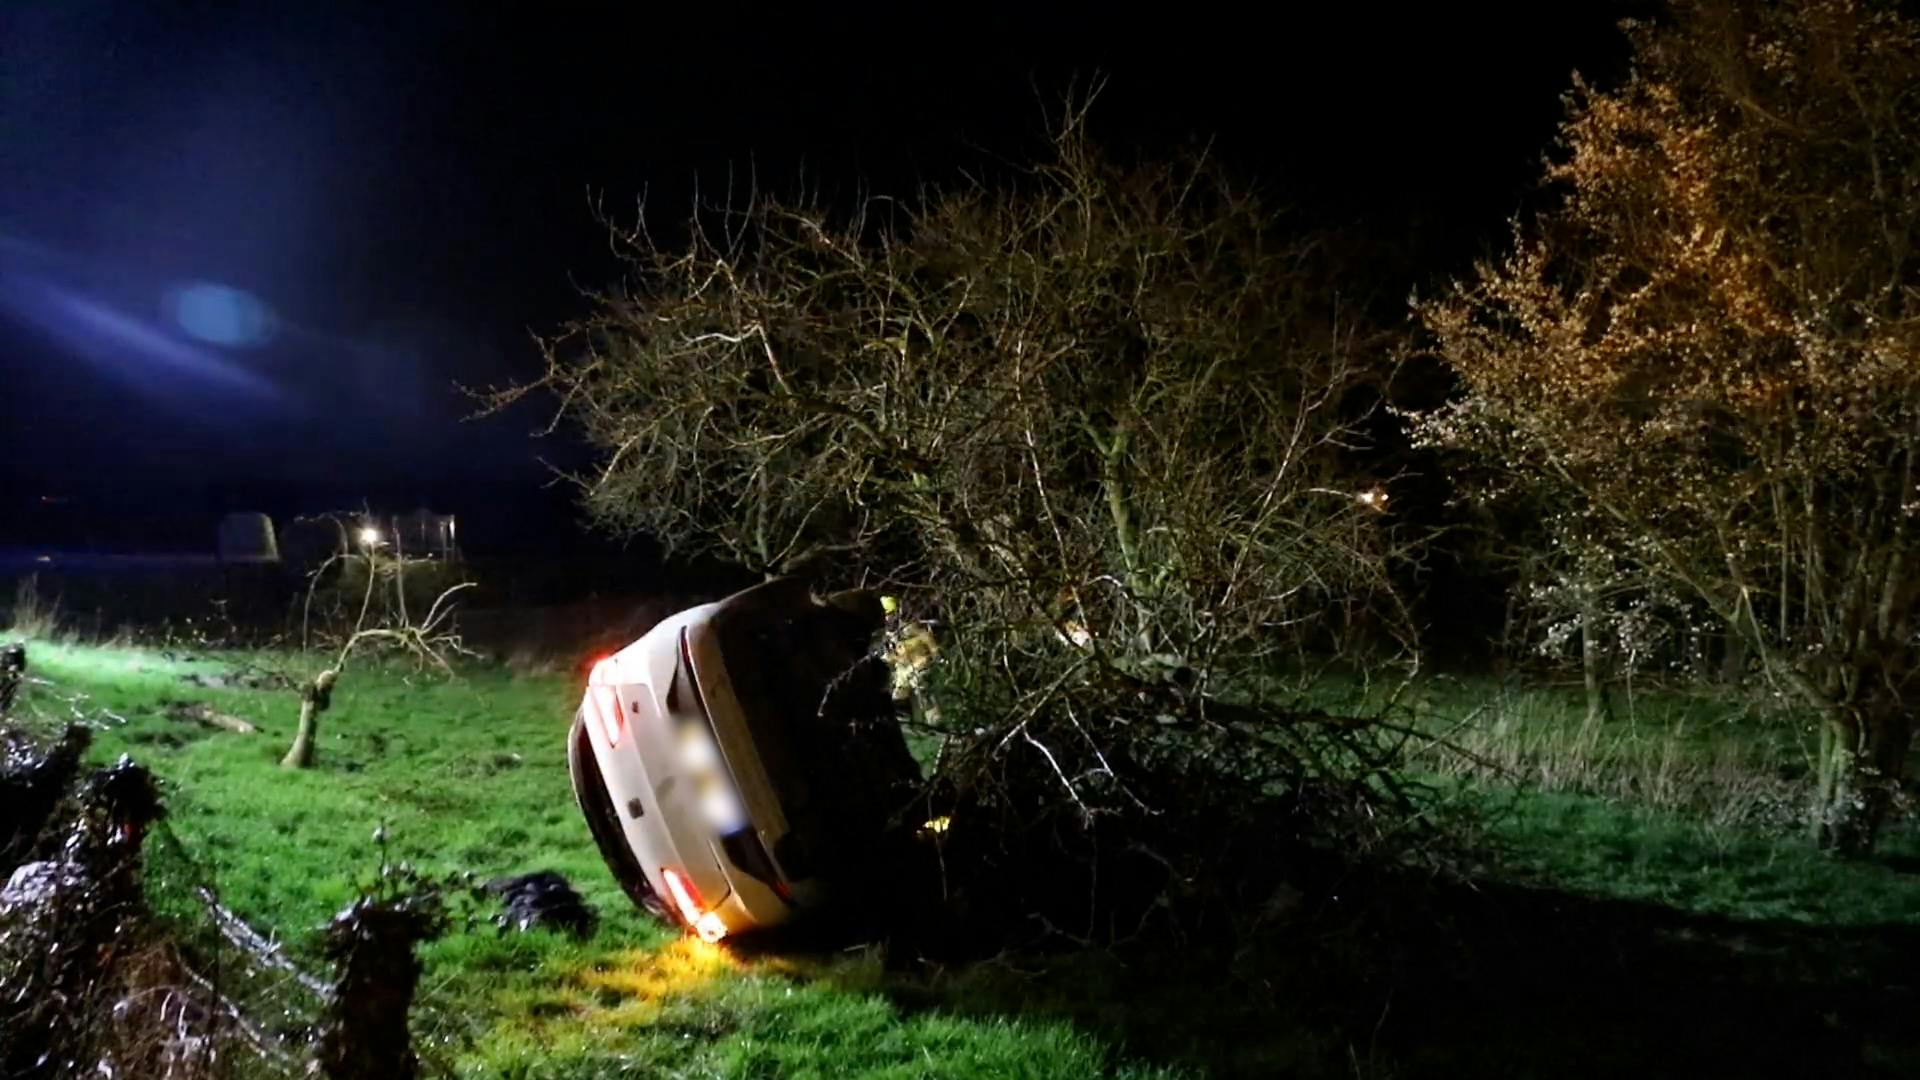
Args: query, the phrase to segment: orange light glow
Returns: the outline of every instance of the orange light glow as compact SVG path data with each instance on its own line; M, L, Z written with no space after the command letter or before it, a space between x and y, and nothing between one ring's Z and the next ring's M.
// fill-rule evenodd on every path
M680 874L670 868L663 868L661 872L666 883L668 892L688 926L695 925L705 912L701 899L695 887Z
M704 910L704 904L696 888L681 874L669 868L662 868L662 873L669 894L687 925L693 929L704 943L716 943L727 934L727 926L716 913Z

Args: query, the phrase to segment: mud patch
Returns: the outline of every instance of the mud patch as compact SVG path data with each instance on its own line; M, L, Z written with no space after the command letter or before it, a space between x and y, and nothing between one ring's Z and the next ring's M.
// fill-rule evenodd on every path
M260 729L248 720L215 709L203 702L171 700L161 703L162 715L175 722L194 725L208 729L223 730L239 734L256 734Z
M190 672L180 676L180 681L196 687L218 689L279 690L292 688L294 684L291 679L281 673L249 669L235 671L206 673Z

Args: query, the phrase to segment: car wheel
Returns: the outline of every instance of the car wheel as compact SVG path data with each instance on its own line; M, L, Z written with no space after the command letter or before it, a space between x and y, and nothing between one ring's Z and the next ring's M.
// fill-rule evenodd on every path
M650 885L621 828L616 809L592 750L587 730L581 718L575 717L569 739L568 763L576 800L602 856L613 876L636 906L653 917L671 923L667 905Z

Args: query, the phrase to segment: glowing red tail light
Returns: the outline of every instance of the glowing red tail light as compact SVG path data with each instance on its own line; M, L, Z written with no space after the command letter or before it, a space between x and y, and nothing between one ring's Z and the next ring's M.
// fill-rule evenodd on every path
M624 732L625 716L616 688L619 672L617 657L608 657L594 663L590 672L587 698L611 746L617 746Z
M685 922L705 941L711 943L718 941L728 933L725 924L717 914L706 910L701 897L692 882L675 870L663 867L661 871L669 894Z
M668 892L687 924L691 925L697 921L705 910L700 896L695 886L674 869L663 868L661 872L666 883Z

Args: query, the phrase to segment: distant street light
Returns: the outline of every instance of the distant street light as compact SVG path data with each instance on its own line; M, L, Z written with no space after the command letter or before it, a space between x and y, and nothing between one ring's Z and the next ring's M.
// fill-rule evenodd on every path
M365 526L358 532L358 540L363 547L371 548L378 546L381 542L381 535L378 529L372 526Z

